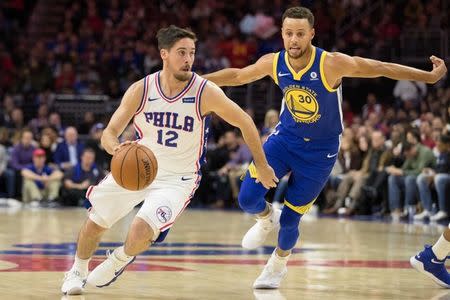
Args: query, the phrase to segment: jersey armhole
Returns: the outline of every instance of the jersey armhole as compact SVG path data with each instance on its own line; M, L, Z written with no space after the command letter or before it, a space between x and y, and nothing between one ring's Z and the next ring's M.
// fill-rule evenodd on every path
M327 52L325 51L323 51L321 55L320 62L320 74L322 83L327 90L327 91L331 92L335 92L338 90L336 89L338 88L334 89L329 85L325 75L324 68L324 63Z
M201 99L204 88L205 87L208 80L204 79L202 83L201 83L196 95L197 103L196 110L197 116L199 120L202 120L203 116L201 112Z
M143 85L144 85L142 98L139 106L137 110L134 115L136 115L140 113L143 109L145 105L148 91L148 86L147 88L148 82L148 77L150 76L146 76L144 79L144 81Z
M272 69L273 75L273 79L276 84L279 85L278 80L277 69L278 61L280 53L281 52L276 52L278 53L275 53L272 64L273 71Z

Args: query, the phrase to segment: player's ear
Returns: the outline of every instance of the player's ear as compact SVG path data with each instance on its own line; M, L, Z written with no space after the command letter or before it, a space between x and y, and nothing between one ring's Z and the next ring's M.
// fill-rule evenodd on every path
M311 39L313 39L315 35L315 30L313 27L311 30Z
M167 59L167 58L169 54L167 49L161 49L160 51L160 55L163 60Z

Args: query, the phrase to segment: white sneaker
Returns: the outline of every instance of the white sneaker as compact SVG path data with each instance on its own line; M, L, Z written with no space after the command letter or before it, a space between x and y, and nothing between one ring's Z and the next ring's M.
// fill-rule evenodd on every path
M99 265L88 275L87 280L87 284L101 288L102 287L108 286L112 283L122 274L126 267L134 261L136 257L132 257L130 260L126 261L119 260L115 255L108 250L106 254L107 255L107 259Z
M425 218L429 218L430 216L430 215L429 211L425 210L421 212L421 213L414 215L413 219L416 221L421 221L425 219Z
M447 213L443 211L438 211L436 214L430 217L430 221L440 221L447 218Z
M251 227L245 235L242 240L242 247L248 249L254 249L262 245L266 239L268 234L275 228L279 228L280 224L279 223L281 214L281 210L272 208L271 216L263 219L257 217L257 223Z
M290 255L286 257L281 258L277 256L275 250L268 261L259 277L255 281L253 285L253 289L278 289L282 280L287 274L287 269L286 265Z
M34 200L30 202L29 205L30 208L38 208L40 206L40 202L36 200Z
M78 295L82 294L83 290L86 280L86 278L82 276L80 272L77 270L73 269L65 273L64 281L62 286L61 289L62 293L66 295Z

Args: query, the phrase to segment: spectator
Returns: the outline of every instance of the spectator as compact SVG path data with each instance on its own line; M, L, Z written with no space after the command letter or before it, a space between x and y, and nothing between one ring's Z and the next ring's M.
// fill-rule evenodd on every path
M374 93L369 93L367 96L367 100L366 104L362 107L362 117L363 119L367 119L368 118L370 113L374 113L377 115L381 115L382 111L382 109L381 105L377 103L377 99Z
M450 135L442 135L437 146L439 153L437 159L435 168L424 168L421 173L417 178L417 185L418 185L421 202L424 208L423 212L414 216L414 220L422 220L429 217L431 221L439 221L447 218L449 206L449 197L447 190L450 185ZM433 184L437 192L438 200L438 207L439 211L434 215L431 215L432 211L431 185Z
M76 165L80 161L80 157L83 150L84 146L78 139L78 133L75 127L67 127L64 137L64 141L58 144L54 154L54 161L61 169L66 170Z
M45 104L41 104L43 105L40 105L37 111L37 115L35 119L34 117L28 124L28 126L33 132L34 136L39 136L40 131L45 127L49 125L48 116L49 112L48 110L48 106Z
M97 184L102 176L102 171L98 169L95 163L95 151L90 148L85 148L81 157L81 161L75 166L69 169L64 172L63 188L62 193L63 204L67 206L74 206L81 205L85 199L85 195L89 186Z
M51 112L49 116L49 122L48 120L49 126L51 126L57 133L57 135L61 137L64 136L65 129L62 123L61 117L59 113L57 112Z
M57 92L62 93L71 93L74 91L75 79L75 73L74 73L72 64L68 62L67 62L63 64L61 73L59 75L55 80L55 88Z
M388 154L385 150L384 144L385 138L381 131L374 131L371 135L371 146L363 161L361 169L352 173L352 176L345 177L347 184L351 186L346 196L347 197L345 202L349 203L345 213L347 215L351 215L356 212L365 213L371 209L371 204L363 195L363 187L364 185L373 183L377 176L380 169L386 161Z
M349 191L354 181L354 178L358 177L358 171L361 167L362 160L360 152L352 137L348 136L342 139L342 143L341 148L338 155L338 160L340 164L343 168L343 173L342 180L338 186L337 195L335 195L334 199L327 199L328 204L328 208L324 210L324 214L333 214L337 212L344 205ZM347 201L350 201L349 197Z
M424 122L421 122L420 127L421 143L431 149L433 149L436 145L436 141L433 140L432 135L432 130L430 122L426 121L422 121Z
M421 82L416 82L403 80L399 80L396 84L393 91L393 95L399 100L398 103L399 107L402 107L408 110L409 109L417 107L421 99L425 96L427 92L427 88L425 83Z
M279 112L274 109L270 109L266 112L264 120L264 126L261 131L261 135L266 137L270 135L275 129L275 128L279 122Z
M91 129L95 123L95 117L94 112L90 111L86 111L84 114L83 118L83 122L78 126L78 130L79 134L83 135L87 135L89 134Z
M54 168L58 168L58 167L54 162L54 157L53 159L54 154L54 150L55 148L50 135L46 133L42 133L39 142L39 148L45 150L46 162L50 167Z
M9 164L12 169L18 172L20 171L28 165L32 163L32 158L35 147L33 144L33 135L32 130L26 129L21 132L20 141L18 144L13 147Z
M4 183L5 188L1 189L0 188L0 192L6 192L6 197L9 198L14 198L15 192L15 176L14 171L7 168L8 155L7 154L6 148L4 145L0 144L0 179L1 183L5 182Z
M46 165L45 160L45 150L38 148L33 151L33 163L22 169L21 173L23 177L23 192L22 190L24 204L28 204L32 207L36 207L43 204L44 202L48 202L48 207L53 207L57 206L56 200L59 194L59 190L61 183L61 178L63 177L63 173L58 170L55 170Z
M10 121L6 123L6 127L14 131L21 131L24 127L25 126L24 121L23 110L20 108L14 108L11 113L11 116Z
M403 146L403 151L405 155L406 159L401 168L390 166L386 167L386 171L389 175L388 180L389 198L391 213L393 220L398 221L400 217L408 215L412 218L415 213L416 196L417 192L416 178L421 172L425 168L433 167L435 162L434 156L431 150L419 143L413 144L409 142L405 142ZM408 213L402 213L403 207L401 197L401 191L404 190L405 196L404 206L408 206Z
M104 127L103 123L98 123L91 127L89 139L86 142L86 147L94 150L96 155L95 156L95 161L97 166L102 170L110 170L110 163L112 156L108 153L105 150L101 144L101 137L103 133Z

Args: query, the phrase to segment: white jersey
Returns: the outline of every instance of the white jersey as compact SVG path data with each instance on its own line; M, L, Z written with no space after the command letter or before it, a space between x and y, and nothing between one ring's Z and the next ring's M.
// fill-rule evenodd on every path
M210 117L202 117L200 111L200 103L203 90L207 80L192 72L192 77L181 92L177 96L170 98L164 95L160 83L160 71L144 77L144 91L140 106L134 117L134 125L140 139L140 143L150 148L154 153L158 162L158 177L167 175L180 174L199 173L201 164L205 161L206 143Z

